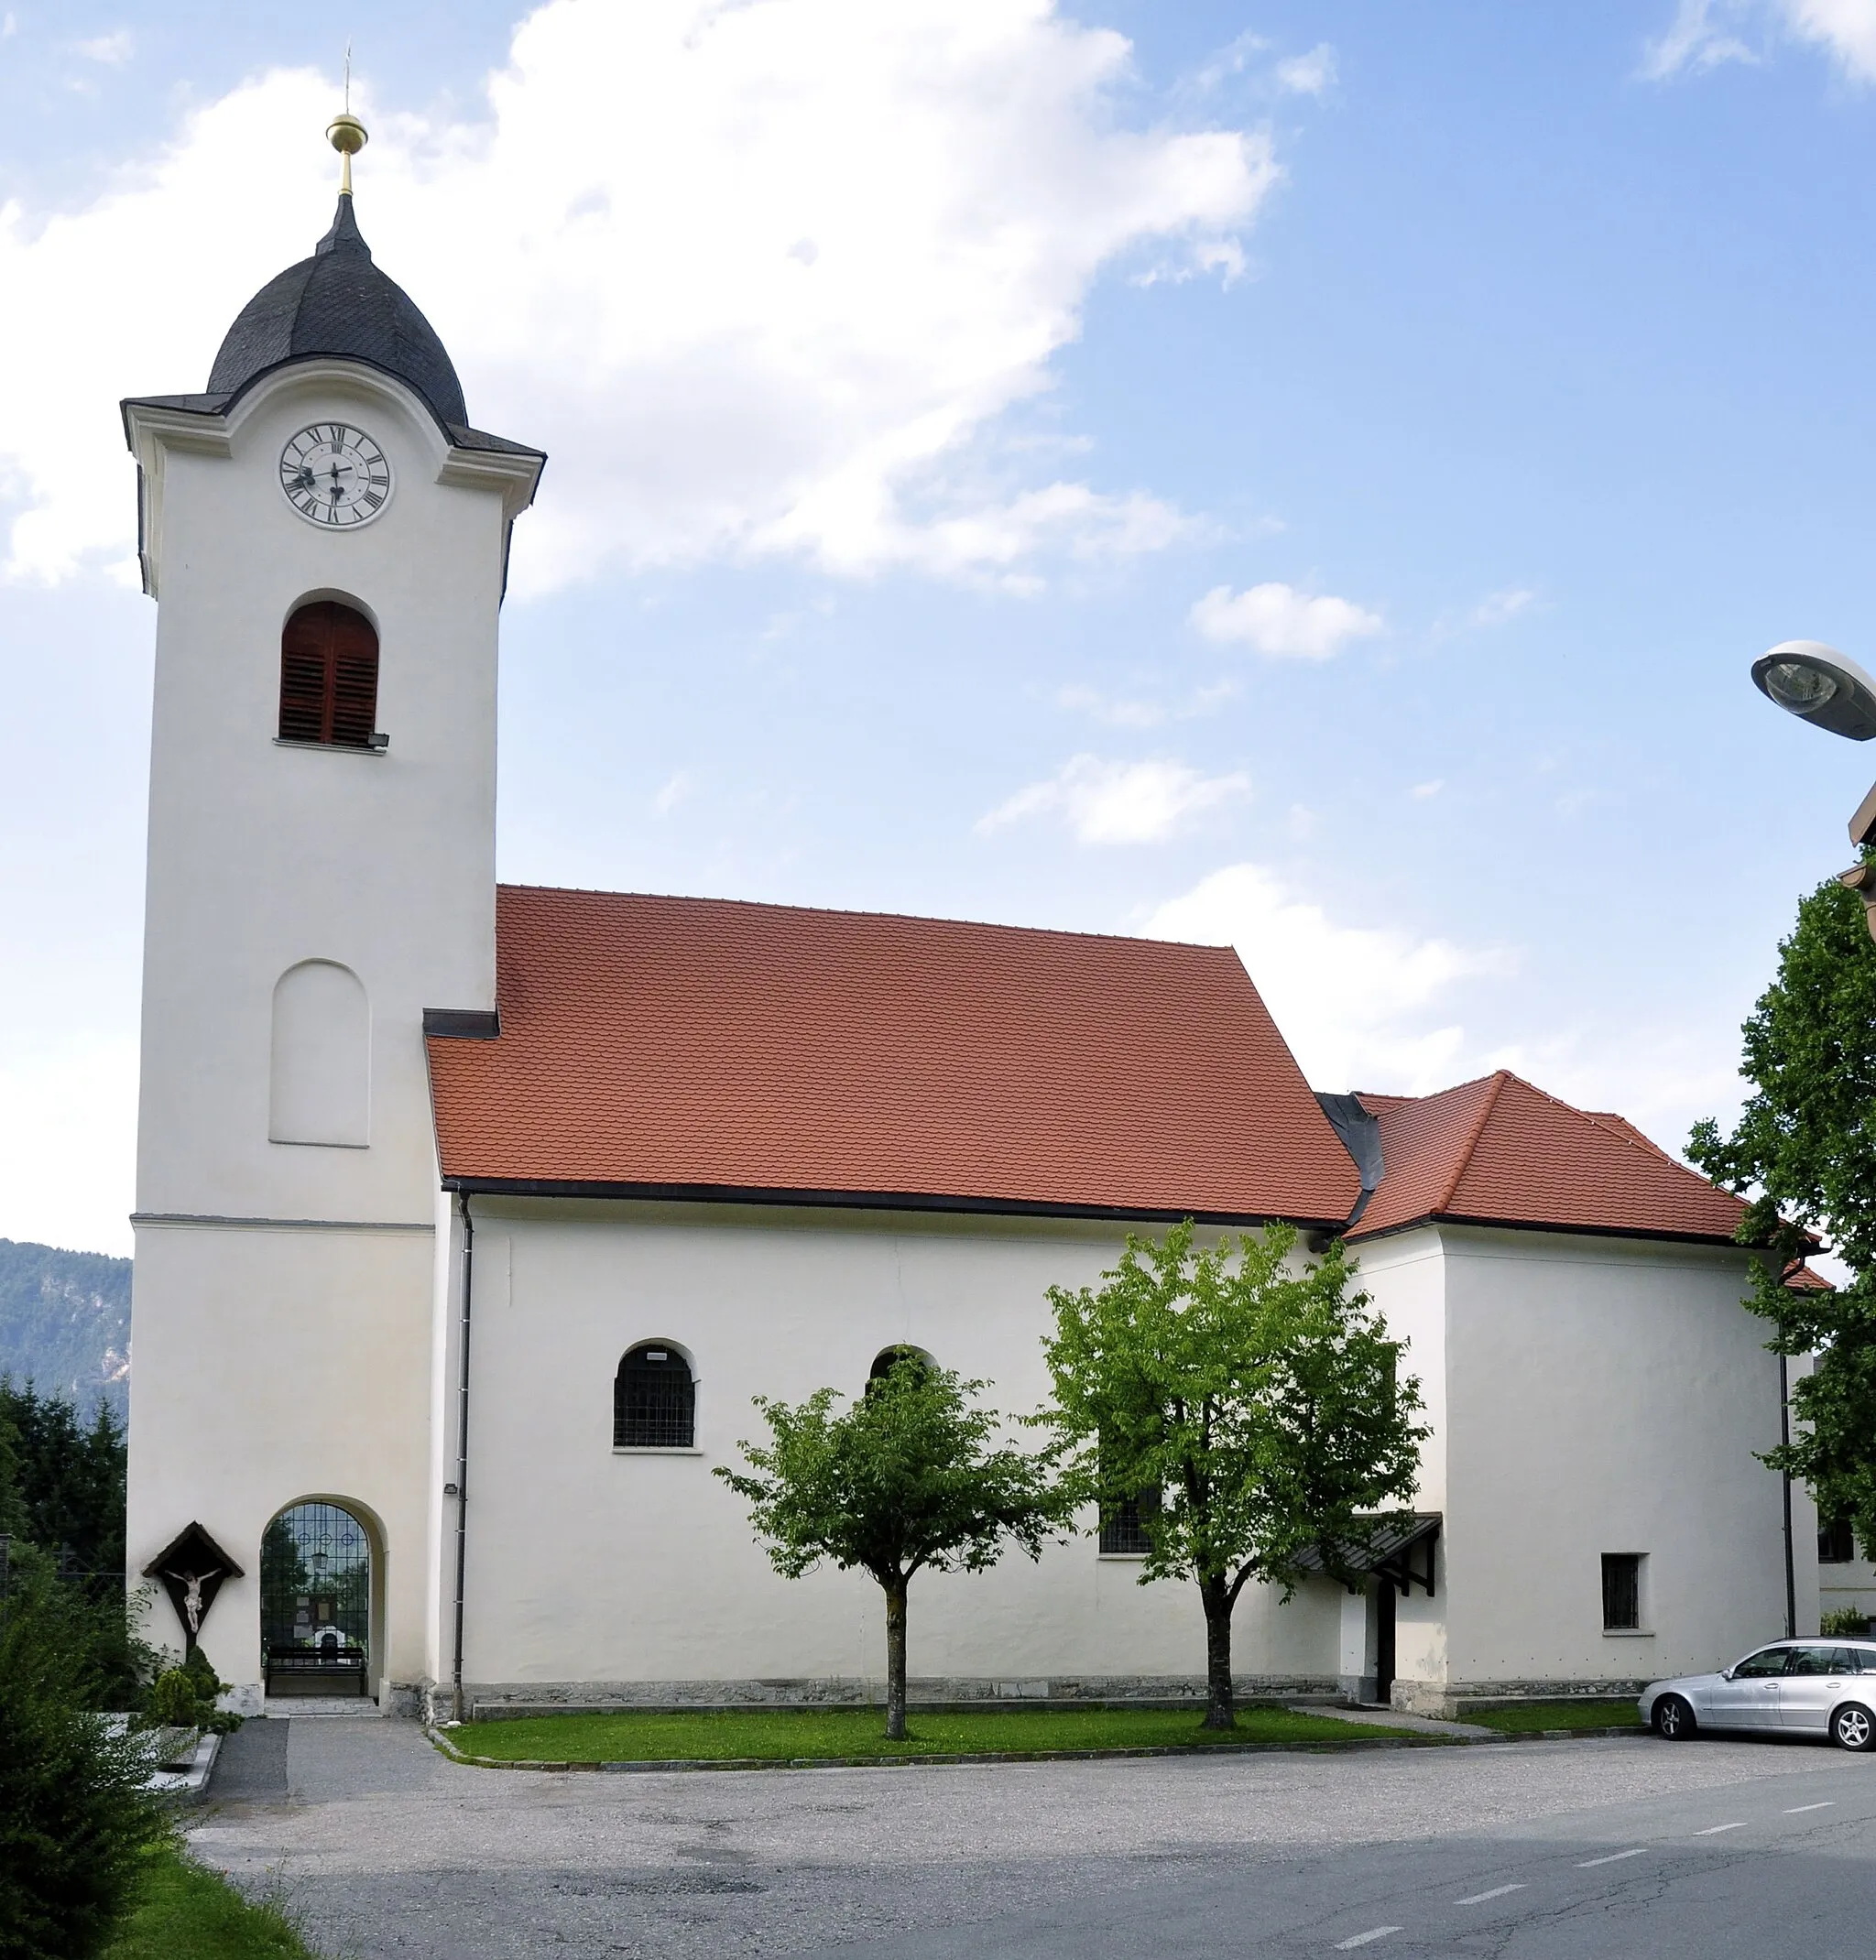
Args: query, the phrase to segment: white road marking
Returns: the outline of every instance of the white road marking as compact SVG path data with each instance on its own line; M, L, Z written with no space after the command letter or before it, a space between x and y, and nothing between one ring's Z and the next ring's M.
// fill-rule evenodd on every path
M1827 1807L1835 1807L1835 1800L1825 1802L1816 1802L1801 1806L1791 1807L1785 1811L1783 1814L1798 1814Z
M1381 1925L1336 1944L1336 1951L1349 1951L1358 1948L1384 1936L1402 1930L1398 1925Z
M1483 1892L1456 1900L1457 1905L1470 1905L1489 1900L1525 1888L1522 1882L1506 1884Z
M1693 1835L1719 1835L1732 1830L1745 1827L1744 1823L1729 1823L1706 1828Z
M1576 1868L1587 1869L1643 1855L1647 1847L1635 1848L1579 1863Z

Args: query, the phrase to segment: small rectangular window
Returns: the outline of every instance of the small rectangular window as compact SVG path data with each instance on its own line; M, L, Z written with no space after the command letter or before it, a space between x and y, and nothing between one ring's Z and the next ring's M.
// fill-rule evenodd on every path
M1162 1503L1162 1494L1157 1488L1122 1500L1103 1519L1099 1539L1099 1551L1105 1554L1142 1555L1152 1550L1146 1520L1158 1516Z
M1632 1553L1604 1553L1601 1558L1604 1630L1609 1631L1639 1630L1641 1624L1641 1570L1643 1555Z
M1852 1562L1857 1557L1853 1528L1846 1519L1820 1525L1817 1535L1819 1563L1844 1563Z

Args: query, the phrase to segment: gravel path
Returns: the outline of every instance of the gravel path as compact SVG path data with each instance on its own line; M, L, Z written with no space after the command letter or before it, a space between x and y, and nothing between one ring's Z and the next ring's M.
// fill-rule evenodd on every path
M488 1771L448 1763L406 1722L290 1723L284 1793L217 1787L190 1835L197 1855L244 1882L282 1887L320 1951L341 1960L585 1960L585 1956L785 1955L1074 1902L1190 1873L1211 1878L1351 1846L1489 1834L1642 1799L1802 1777L1841 1759L1818 1749L1743 1742L1668 1746L1645 1738L1330 1756L1283 1755L924 1769L615 1775Z

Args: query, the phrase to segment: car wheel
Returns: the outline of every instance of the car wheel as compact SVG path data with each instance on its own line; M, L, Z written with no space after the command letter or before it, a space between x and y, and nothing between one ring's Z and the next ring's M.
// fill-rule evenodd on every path
M1868 1708L1857 1704L1847 1704L1836 1710L1831 1718L1830 1732L1832 1740L1844 1749L1866 1753L1876 1747L1876 1719Z
M1689 1739L1696 1731L1697 1724L1691 1705L1678 1694L1664 1694L1656 1701L1652 1713L1652 1725L1656 1734L1668 1740Z

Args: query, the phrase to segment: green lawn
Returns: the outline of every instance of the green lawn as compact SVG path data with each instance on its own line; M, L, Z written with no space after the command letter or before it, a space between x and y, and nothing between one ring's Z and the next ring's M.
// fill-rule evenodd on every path
M1507 1734L1527 1734L1543 1731L1597 1729L1625 1726L1640 1730L1641 1725L1635 1698L1626 1697L1616 1700L1576 1699L1526 1704L1516 1706L1463 1712L1460 1720L1492 1727Z
M276 1902L249 1903L222 1878L200 1867L173 1846L164 1846L152 1853L142 1895L123 1933L106 1951L104 1960L311 1960L311 1955L287 1916Z
M1237 1731L1222 1737L1202 1730L1194 1713L1122 1710L991 1710L961 1714L911 1713L904 1743L885 1741L883 1711L870 1708L804 1711L663 1712L532 1716L470 1724L448 1733L451 1743L466 1754L510 1761L588 1762L755 1759L780 1760L1140 1748L1203 1748L1214 1743L1341 1743L1402 1733L1269 1708L1240 1709Z

